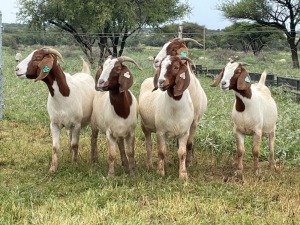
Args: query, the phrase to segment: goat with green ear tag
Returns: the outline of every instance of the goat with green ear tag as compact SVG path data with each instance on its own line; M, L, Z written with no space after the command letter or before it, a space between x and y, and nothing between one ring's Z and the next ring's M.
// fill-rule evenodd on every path
M276 124L277 118L277 107L269 89L265 86L265 82L267 74L266 71L263 72L258 83L252 84L248 73L243 64L238 62L230 61L223 69L211 86L215 87L220 84L220 86L224 91L233 90L235 94L236 100L233 107L232 113L232 117L234 124L233 130L236 137L237 145L236 161L237 165L237 174L242 175L243 169L243 157L245 152L244 145L244 135L249 135L253 137L253 143L252 152L254 159L254 170L255 174L259 174L259 150L262 136L267 136L269 140L269 149L270 153L269 160L269 164L271 168L275 168L274 152Z

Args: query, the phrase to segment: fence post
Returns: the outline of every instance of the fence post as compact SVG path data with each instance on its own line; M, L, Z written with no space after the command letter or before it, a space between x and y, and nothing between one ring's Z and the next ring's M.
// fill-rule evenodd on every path
M2 61L2 27L3 29L2 22L2 13L0 10L0 121L3 117L4 106L3 93L2 84L3 78Z
M182 38L183 26L181 25L179 25L178 30L178 38Z

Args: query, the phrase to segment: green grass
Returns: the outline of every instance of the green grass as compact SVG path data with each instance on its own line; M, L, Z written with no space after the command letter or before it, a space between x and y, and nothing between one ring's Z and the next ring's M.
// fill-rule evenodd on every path
M243 180L236 179L233 175L234 170L233 161L235 142L232 132L232 124L230 116L234 97L232 92L224 93L218 88L212 88L208 85L213 81L210 77L199 76L200 81L208 97L208 109L197 131L195 143L195 155L192 166L188 168L189 180L184 182L178 179L178 161L175 146L170 142L168 153L168 162L166 166L166 176L162 178L152 170L147 170L145 166L146 156L144 139L140 127L136 128L136 169L134 177L126 174L120 164L119 157L116 167L116 178L107 179L108 166L106 141L103 135L99 138L99 161L93 165L88 162L90 149L90 128L83 129L80 141L80 160L78 164L73 164L67 148L66 131L62 132L58 171L54 174L48 174L51 157L52 141L49 126L49 118L46 110L47 90L44 84L27 80L19 80L14 74L14 52L4 47L3 61L3 91L5 103L4 118L0 123L0 224L211 224L300 224L300 145L299 141L300 129L299 113L300 106L293 96L276 87L271 89L279 111L275 149L278 168L277 172L272 171L267 167L268 152L266 139L262 143L260 157L262 172L257 178L252 172L251 138L245 138L246 154L244 162L245 171ZM136 60L143 69L142 73L129 63L129 65L135 77L135 82L132 90L137 97L142 79L154 75L152 64L145 59L159 50L149 49L142 52L136 52L127 50L125 54ZM298 70L288 69L289 65L266 64L262 65L252 57L247 55L240 61L252 60L253 66L247 67L250 72L262 72L266 66L271 73L285 71L287 75L298 74ZM59 48L66 61L62 65L64 70L73 73L81 69L80 51L76 49ZM221 68L226 61L214 60L214 56L221 53L215 52L206 52L208 68ZM32 48L25 48L23 56L30 52ZM197 64L202 63L194 56ZM195 51L199 56L204 53ZM267 58L276 56L272 53Z

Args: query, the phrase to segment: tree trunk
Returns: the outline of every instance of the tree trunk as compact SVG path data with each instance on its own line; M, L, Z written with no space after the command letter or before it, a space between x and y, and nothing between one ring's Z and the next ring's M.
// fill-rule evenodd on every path
M298 56L297 45L295 43L295 38L291 37L290 38L289 40L288 38L288 42L290 46L290 48L292 59L292 64L294 69L299 69L299 61Z
M129 35L125 34L124 35L122 39L120 49L118 55L121 56L122 56L125 46L126 42L126 40L128 36Z
M299 69L299 62L297 50L297 48L296 46L293 50L291 47L291 52L292 58L293 68L298 69Z

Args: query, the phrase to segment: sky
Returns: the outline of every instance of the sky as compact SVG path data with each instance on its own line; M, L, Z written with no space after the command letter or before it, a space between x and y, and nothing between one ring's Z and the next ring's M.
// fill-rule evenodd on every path
M226 27L231 25L231 22L223 17L221 12L216 9L217 4L221 0L181 0L182 3L186 1L191 5L192 11L190 15L183 19L183 21L191 22L196 23L199 25L204 26L208 29L222 29ZM0 9L2 13L2 23L17 23L16 14L18 11L16 0L1 0Z

